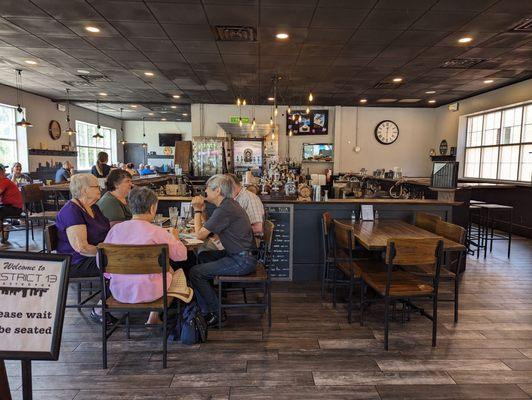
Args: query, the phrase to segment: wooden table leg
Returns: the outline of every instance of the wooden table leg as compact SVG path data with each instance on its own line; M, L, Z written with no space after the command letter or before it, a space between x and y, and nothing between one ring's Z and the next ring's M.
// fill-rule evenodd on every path
M0 399L3 400L10 400L12 399L10 391L9 383L5 367L5 363L4 360L0 360Z

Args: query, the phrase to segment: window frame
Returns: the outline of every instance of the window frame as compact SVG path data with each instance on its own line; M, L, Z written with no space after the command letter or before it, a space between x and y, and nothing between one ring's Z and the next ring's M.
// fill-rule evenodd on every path
M87 122L79 120L75 120L76 130L76 148L77 152L76 161L78 170L89 170L93 167L88 165L88 168L80 168L80 155L81 153L80 148L92 150L103 151L107 152L109 156L109 164L118 163L116 140L116 129L114 128L104 126L100 126L101 132L105 135L105 130L109 131L109 147L99 146L92 146L88 144L84 145L79 145L80 134L78 133L82 131L81 125L85 125L85 131L87 132L89 127L93 127L96 129L98 125ZM87 135L87 143L89 143L89 139Z
M505 183L528 184L532 184L532 177L527 180L520 180L522 167L522 154L525 146L532 145L532 141L524 141L526 122L527 117L530 118L527 114L527 107L530 107L529 112L532 113L532 102L528 101L520 104L500 108L473 114L466 117L465 127L464 148L464 162L462 166L462 177L467 180L482 181L497 183ZM505 113L510 110L515 113L516 109L521 109L521 121L519 127L519 139L517 142L501 143L501 139L503 134ZM500 179L501 173L501 157L504 148L509 147L513 147L518 146L516 180L506 179ZM497 156L496 178L482 178L482 171L484 148L498 148ZM497 130L496 144L484 144L484 135L486 131L487 120L487 116L496 113L500 113L500 121ZM477 169L478 176L467 176L466 162L468 150L479 149L480 153ZM477 132L469 129L474 125L472 119L482 117L482 127L481 134L478 145L472 146L467 144L473 139L469 136Z

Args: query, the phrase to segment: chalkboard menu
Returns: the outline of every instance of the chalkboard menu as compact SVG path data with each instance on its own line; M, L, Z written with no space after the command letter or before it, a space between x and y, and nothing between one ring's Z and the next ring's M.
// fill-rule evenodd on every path
M292 275L293 217L293 204L266 204L265 206L268 219L273 222L275 226L274 235L272 241L272 257L269 269L272 280L281 280L292 281Z

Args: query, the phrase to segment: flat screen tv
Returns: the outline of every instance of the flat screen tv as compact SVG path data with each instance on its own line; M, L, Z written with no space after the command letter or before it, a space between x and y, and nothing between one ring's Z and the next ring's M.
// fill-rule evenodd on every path
M177 141L181 141L182 139L182 134L168 133L160 133L159 136L159 146L164 147L164 146L168 146L172 147L175 146L175 142Z
M312 161L333 162L333 144L325 143L320 143L316 144L303 144L303 161Z

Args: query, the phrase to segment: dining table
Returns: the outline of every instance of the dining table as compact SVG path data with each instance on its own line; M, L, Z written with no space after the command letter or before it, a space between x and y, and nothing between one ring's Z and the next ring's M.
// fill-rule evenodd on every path
M464 252L467 248L462 244L458 243L421 228L402 220L390 219L378 219L373 221L365 220L361 220L353 221L349 219L336 219L336 221L342 224L353 228L353 234L359 244L369 251L385 251L386 249L388 240L392 238L442 238L443 242L443 252Z

